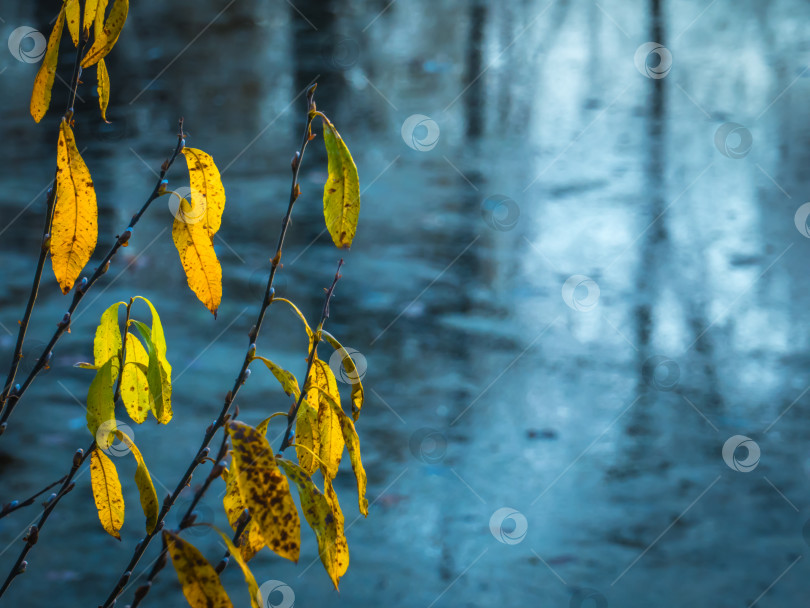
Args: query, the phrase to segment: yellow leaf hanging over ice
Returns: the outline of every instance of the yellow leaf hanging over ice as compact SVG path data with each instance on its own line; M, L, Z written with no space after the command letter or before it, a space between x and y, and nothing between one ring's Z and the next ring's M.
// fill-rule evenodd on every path
M340 425L342 434L350 457L350 461L356 478L358 494L359 510L364 516L368 516L368 501L365 495L367 487L367 476L362 463L359 439L353 422L343 411L340 405L329 395L322 393L322 397L328 402L332 410Z
M97 90L99 97L99 104L102 118L105 122L109 123L106 118L106 111L109 103L110 93L110 84L109 75L104 61L102 58L97 65Z
M321 115L323 122L323 136L328 158L328 178L324 187L323 203L326 226L336 247L349 248L354 238L358 221L360 206L359 179L356 166L346 145L332 123L325 116Z
M326 477L324 479L324 494L332 510L335 520L336 536L337 576L342 577L348 569L349 561L349 554L347 541L344 527L345 519L338 501L338 498L334 490L331 480Z
M82 29L82 32L89 32L90 27L93 25L96 19L96 14L99 4L99 0L86 0L85 4ZM106 1L103 2L102 13L106 8Z
M73 133L67 122L63 119L60 125L57 156L56 193L56 200L51 231L50 248L54 273L64 294L68 293L90 258L95 248L98 234L97 219L97 203L92 179L88 169L78 151Z
M116 42L126 21L129 4L128 0L115 0L109 15L104 23L103 27L100 31L96 26L94 42L91 47L87 52L82 60L81 65L84 68L94 65L108 54ZM99 15L102 16L106 7L99 6L96 18L96 23L98 23Z
M112 536L121 541L119 530L123 527L125 506L119 479L114 463L100 449L95 448L91 454L91 461L90 468L92 489L99 518L104 529Z
M150 410L150 398L148 381L147 377L149 357L141 342L131 333L126 333L126 352L121 385L121 397L128 413L134 422L140 424L144 422Z
M149 388L150 407L159 423L164 425L172 419L171 398L171 379L159 357L159 350L152 337L152 331L142 322L133 320L131 322L137 329L147 346L148 362L146 375Z
M337 548L337 536L336 521L331 506L322 492L315 486L310 477L299 465L284 459L278 459L278 463L284 470L286 474L297 486L303 514L316 536L321 560L336 589L341 575L340 570L343 566L344 556L340 555Z
M226 484L226 490L223 499L223 505L230 525L235 531L240 517L245 509L239 490L238 481L238 470L236 464L232 461L229 472L222 471ZM242 558L246 561L250 561L265 545L263 537L256 521L251 519L245 532L241 535L239 551Z
M113 395L114 379L112 373L112 365L113 359L110 359L99 368L88 390L86 417L88 430L95 438L99 428L102 424L112 422L108 431L115 430L115 419Z
M146 532L151 534L157 524L158 516L158 500L152 480L141 453L130 437L121 431L116 431L116 436L127 445L137 462L137 466L134 478L139 492L141 505L146 518Z
M215 570L196 547L171 532L164 530L163 537L186 599L192 608L234 608Z
M211 237L219 230L225 203L225 191L221 181L220 174L211 156L203 151L195 148L184 147L182 152L187 162L190 180L190 187L193 199L195 194L202 197L204 208L204 215L199 223L203 224Z
M231 555L234 557L243 573L248 589L251 600L251 608L263 608L259 588L254 576L250 570L245 560L240 554L238 549L234 544L231 539L215 526L211 526L221 537Z
M94 357L95 365L98 369L108 361L112 361L112 371L113 381L117 378L120 362L120 352L122 345L122 340L120 328L118 322L118 310L121 305L126 306L126 302L119 302L110 306L102 315L94 339Z
M300 389L296 378L292 373L280 367L270 360L260 356L256 356L253 360L259 360L263 362L279 382L287 395L291 395L297 400L300 394Z
M50 35L44 57L35 79L30 105L30 114L38 124L46 114L50 104L52 89L57 68L59 44L61 37L65 20L65 11L64 6L58 16L56 22Z
M241 496L252 517L258 524L265 542L269 548L282 557L297 563L300 550L300 520L285 477L279 470L271 447L266 438L252 427L237 421L231 421L227 427L231 438L233 449L233 460L238 471L237 480Z
M68 29L72 40L75 46L78 46L79 42L80 29L81 7L79 0L67 0L65 4L66 18Z
M186 199L181 199L179 210L173 224L172 233L173 240L179 254L187 279L188 285L206 307L215 317L221 301L222 293L222 270L214 249L212 238L207 229L204 221L188 222L182 218L191 216L191 206Z
M320 444L318 454L321 460L326 466L325 471L332 479L336 476L342 455L344 444L340 423L324 394L329 395L339 403L340 397L334 375L328 365L316 356L314 361L307 385L307 402L317 409L317 422Z
M340 352L340 356L343 368L346 372L346 378L351 384L351 390L352 412L355 423L359 417L360 411L364 402L364 390L362 385L361 378L365 370L361 373L357 368L350 354L340 343L334 336L322 329L322 337L336 350Z

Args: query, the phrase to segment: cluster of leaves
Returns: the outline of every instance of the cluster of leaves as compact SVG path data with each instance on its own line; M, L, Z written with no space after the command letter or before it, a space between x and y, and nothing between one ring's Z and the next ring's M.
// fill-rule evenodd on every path
M299 309L289 300L275 297L268 285L269 300L264 301L262 311L273 302L284 302L300 317L309 340L307 372L301 389L296 376L256 352L256 344L251 344L246 362L261 361L278 381L293 402L288 413L275 413L254 427L227 416L225 441L231 441L230 461L215 464L225 485L223 506L231 527L242 533L233 541L217 529L245 575L254 608L261 604L258 587L247 563L265 546L284 558L297 562L300 552L300 518L290 490L290 480L297 489L302 515L314 532L322 564L336 588L349 563L343 513L333 485L345 448L356 478L360 513L367 516L366 482L356 425L365 397L354 362L338 340L323 329L326 312L314 330ZM131 420L141 425L151 413L160 425L172 421L171 373L164 330L154 304L137 295L126 302L116 302L102 314L93 342L94 361L76 365L96 371L87 394L87 428L95 440L90 457L91 483L99 518L104 530L120 541L125 509L122 488L114 462L106 455L115 439L123 442L138 463L134 478L146 520L147 541L159 531L171 502L160 511L156 492L142 454L130 436L117 427L116 406L119 399ZM226 197L220 174L212 157L202 150L186 147L184 141L178 146L188 164L190 197L168 190L166 179L155 192L178 197L171 234L190 288L215 318L222 299L222 271L212 240L221 225ZM76 145L72 107L59 124L55 196L46 243L57 282L65 295L71 291L95 250L98 234L98 208L92 177ZM115 0L109 9L107 0L64 0L35 81L30 110L37 123L47 114L56 71L58 50L65 23L77 52L77 70L96 66L100 111L105 122L110 95L110 80L104 60L118 39L128 16L128 0ZM310 125L314 118L321 118L329 173L323 192L324 222L336 247L349 248L355 236L360 206L358 172L349 150L331 121L310 102L306 142L314 138ZM178 531L162 530L163 539L190 606L232 606L214 568ZM350 396L352 417L344 412L334 372L317 354L319 344L324 341L340 352L344 368L353 381ZM266 437L268 425L274 416L287 416L288 430L295 424L295 435L287 435L281 449L294 446L297 462L275 454ZM151 325L132 316L135 301L142 300L150 309ZM294 190L289 209L301 192L296 180L300 152L293 160ZM117 237L120 246L127 246L133 226ZM270 284L281 254L281 243L273 261ZM127 311L122 332L119 318L122 305ZM312 479L317 472L322 478L322 490ZM77 289L85 289L88 281L82 278ZM80 71L74 77L74 97Z

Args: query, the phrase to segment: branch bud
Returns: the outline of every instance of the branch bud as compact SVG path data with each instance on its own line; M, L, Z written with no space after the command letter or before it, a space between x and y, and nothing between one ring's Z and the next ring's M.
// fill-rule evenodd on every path
M137 588L134 594L134 602L139 603L149 592L153 583L149 581L143 585Z
M20 565L16 573L17 574L21 574L25 572L29 563L25 560L23 560Z
M229 558L225 557L215 566L215 570L217 574L221 574L227 566L229 562Z
M300 164L300 162L301 156L300 151L296 151L291 161L291 168L294 173L298 168Z
M62 320L61 321L57 323L57 327L61 328L60 329L65 327L69 325L71 316L69 312L66 312L63 316Z
M128 227L118 238L119 245L123 246L127 246L128 242L132 235L133 227Z
M73 467L77 468L81 465L83 457L83 449L79 449L74 453L73 460Z
M29 545L33 545L37 543L38 539L38 525L32 525L29 529L28 534L23 539L28 542Z
M164 194L165 193L167 189L168 181L167 179L163 179L160 183L158 190L159 195L160 194Z

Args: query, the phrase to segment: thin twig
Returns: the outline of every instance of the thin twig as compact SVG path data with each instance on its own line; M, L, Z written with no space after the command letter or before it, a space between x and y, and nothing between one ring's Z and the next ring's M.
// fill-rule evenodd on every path
M315 109L313 100L316 84L307 91L308 114L300 147L292 159L292 180L289 201L286 213L283 219L275 254L271 261L271 267L265 292L256 322L249 332L249 345L243 363L231 389L226 396L221 410L216 420L207 427L200 448L172 493L164 499L155 529L150 533L137 545L133 554L123 573L101 607L110 608L122 592L135 568L152 540L163 528L165 519L182 491L190 482L195 470L208 455L210 451L209 445L215 434L227 422L232 405L241 387L247 379L247 371L255 351L255 344L261 329L267 309L272 304L274 293L273 284L275 275L281 260L283 244L289 225L293 207L300 193L298 178L300 168L308 142L313 138L311 127ZM190 506L191 511L199 499L196 495Z
M5 409L0 416L0 436L6 430L8 420L23 395L41 370L46 367L52 355L53 348L65 332L69 330L71 318L76 309L83 298L101 276L107 272L111 261L121 247L126 245L130 239L133 229L152 202L165 191L164 180L166 174L185 145L183 129L183 119L180 119L178 139L172 155L163 164L156 184L147 200L131 219L127 228L122 234L116 236L116 240L90 278L85 278L75 287L73 300L67 311L57 325L57 329L29 374L18 390L16 386L9 394Z
M0 598L4 594L14 579L25 571L27 567L26 557L33 546L37 543L39 535L48 518L62 497L71 491L76 484L72 481L79 468L95 447L95 441L90 444L86 451L78 450L74 453L70 470L65 477L59 490L46 501L43 513L38 522L30 528L25 538L25 544L19 556L0 589Z
M53 487L63 482L66 476L62 476L57 480L51 483L27 499L22 501L18 501L14 500L4 505L0 511L0 519L12 513L17 510L30 505L34 503L37 497Z

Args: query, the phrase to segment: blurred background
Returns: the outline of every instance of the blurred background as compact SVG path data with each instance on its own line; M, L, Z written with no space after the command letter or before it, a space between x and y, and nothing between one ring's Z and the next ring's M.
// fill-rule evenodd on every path
M331 117L354 155L363 189L360 225L351 252L337 251L324 231L321 200L326 164L319 136L307 153L277 289L315 320L339 257L346 260L328 329L366 360L366 404L358 424L372 505L367 519L358 516L353 475L346 462L336 484L345 513L352 565L336 593L318 561L314 534L304 528L298 566L264 551L251 562L258 581L282 581L294 591L296 606L373 606L768 607L806 606L810 569L810 426L808 228L808 3L797 0L525 0L510 2L397 0L178 0L133 3L125 30L108 60L112 91L107 125L99 119L93 72L78 91L76 137L95 182L100 205L97 262L152 190L156 171L174 146L177 119L184 116L189 144L212 154L222 173L228 202L215 245L224 270L224 299L215 321L188 289L170 234L172 218L165 198L156 200L107 274L83 302L50 365L18 408L0 445L1 502L25 498L67 471L73 452L89 443L83 407L92 373L72 366L92 357L92 335L102 310L137 293L153 299L162 317L174 372L174 419L168 427L130 425L162 496L176 484L234 380L258 306L289 190L289 160L300 140L307 84L318 81L317 106ZM57 126L68 88L57 78L51 113L37 126L27 112L37 61L13 45L1 51L0 192L0 355L9 361L38 251L46 189L53 174ZM29 569L4 597L5 606L94 606L104 601L144 532L134 483L124 483L128 509L120 544L102 532L84 469L73 492L60 503L29 557ZM298 321L285 308L273 306L258 351L302 377L307 343ZM21 369L30 369L70 301L60 294L48 262ZM244 421L255 423L290 404L266 370L256 368L238 400ZM59 2L3 3L0 9L0 38L26 25L48 35ZM39 506L0 519L0 570L5 578ZM162 573L144 605L186 605L171 567ZM200 506L200 519L226 527L221 500L224 484L215 484ZM219 537L210 531L190 530L186 535L215 563L223 553ZM236 606L249 605L242 575L232 564L223 577ZM183 161L170 170L170 188L188 185ZM133 576L134 586L158 554L155 542ZM58 67L68 81L73 56L65 43ZM116 462L128 480L135 461ZM132 601L132 585L118 603Z

